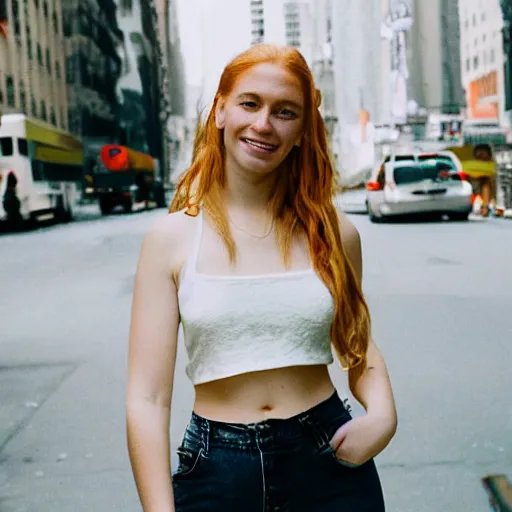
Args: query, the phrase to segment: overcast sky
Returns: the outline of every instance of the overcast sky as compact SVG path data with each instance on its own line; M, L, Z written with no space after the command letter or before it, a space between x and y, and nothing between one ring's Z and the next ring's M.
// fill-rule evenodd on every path
M246 49L250 42L250 15L249 0L178 0L177 6L180 36L185 65L186 79L188 84L195 85L200 85L204 84L207 96L213 94L212 89L216 87L221 71L227 62L238 53Z

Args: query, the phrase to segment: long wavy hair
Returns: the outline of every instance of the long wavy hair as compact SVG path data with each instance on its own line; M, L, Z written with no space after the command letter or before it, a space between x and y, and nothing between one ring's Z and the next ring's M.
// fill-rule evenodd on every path
M236 261L236 250L223 200L223 190L226 182L223 131L216 128L215 113L218 102L228 97L237 81L247 70L261 63L276 63L301 80L305 102L305 119L301 146L293 148L277 171L276 184L269 205L273 213L277 236L284 263L289 267L292 243L296 236L306 236L313 266L331 293L334 303L334 313L331 334L331 341L345 370L349 370L349 379L356 378L366 369L366 355L371 331L369 310L359 283L344 249L341 237L338 214L333 202L337 178L330 158L325 127L319 108L321 101L320 92L316 89L311 71L300 52L293 48L262 44L256 45L234 58L223 71L213 105L204 123L198 123L191 166L180 179L170 208L171 212L186 209L186 213L194 217L202 206L212 218L215 226L225 244L232 264Z

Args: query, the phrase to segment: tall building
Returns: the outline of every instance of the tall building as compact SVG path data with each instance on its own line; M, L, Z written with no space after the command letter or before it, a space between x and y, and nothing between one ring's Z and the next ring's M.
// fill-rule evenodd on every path
M309 1L301 0L303 1L285 1L283 7L284 13L285 35L285 41L287 45L296 47L303 55L311 66L313 57L315 44L314 38L315 22L315 14L317 14L312 10L318 7L315 3L314 7Z
M508 126L512 126L512 3L508 0L500 0L503 22L502 32L504 64L503 68L504 72L505 104L505 115L503 120Z
M504 57L503 44L503 15L499 0L488 0L484 2L477 0L459 0L459 16L461 28L461 68L462 82L466 91L467 107L467 117L471 119L488 118L504 121L507 108L505 94L505 81L504 68L506 64Z
M264 9L263 0L251 0L250 4L251 12L251 36L252 34L251 43L256 44L264 42L265 38L265 24Z
M121 72L121 61L118 52L122 42L122 33L119 29L116 17L116 6L113 0L64 0L63 5L64 33L66 38L66 70L69 105L69 122L70 130L86 139L86 148L92 140L114 142L119 139L118 110L118 101L116 95L116 84Z
M49 122L59 128L68 129L68 96L66 88L66 60L63 27L62 0L48 0L33 2L18 0L5 0L0 3L0 112L19 112Z
M121 70L120 77L117 83L117 96L120 102L119 119L121 130L121 142L137 151L150 152L150 145L148 127L148 117L150 118L156 113L151 113L146 110L147 101L144 90L149 86L147 78L148 71L144 69L144 65L152 66L150 35L145 33L145 27L142 22L142 10L140 0L122 1L118 3L117 18L119 27L123 34L122 45L119 50L121 61Z
M320 91L322 96L322 101L320 106L320 110L324 119L329 136L332 137L337 119L335 96L335 87L333 61L333 55L332 32L333 27L332 10L332 0L317 0L313 13L312 39L311 50L311 61L310 66L314 76L316 85Z
M408 34L408 65L409 69L408 92L409 98L417 103L420 108L424 108L430 113L459 114L464 107L465 101L460 75L460 26L456 0L431 0L427 3L423 0L412 0L412 11L414 22Z
M171 0L167 19L168 33L167 43L168 61L168 71L169 81L168 88L170 96L170 115L167 122L167 129L169 136L170 159L171 173L173 168L182 157L185 145L186 134L186 123L185 112L186 106L185 65L181 45L181 41L178 23L178 8L176 0Z
M385 89L389 88L389 82L382 82L382 66L387 63L381 61L382 47L381 30L382 20L382 0L367 0L363 3L359 0L332 0L332 43L336 113L337 121L333 135L333 150L338 169L343 183L348 186L358 183L365 179L373 167L375 162L374 126L385 122L382 108Z
M251 44L269 43L296 47L304 56L311 66L315 43L314 38L315 14L317 10L317 4L311 0L250 0L251 26Z

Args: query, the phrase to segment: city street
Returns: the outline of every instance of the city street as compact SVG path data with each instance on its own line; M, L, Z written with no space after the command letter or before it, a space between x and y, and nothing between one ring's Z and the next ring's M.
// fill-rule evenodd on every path
M150 212L104 217L91 210L75 223L45 227L28 233L0 234L0 512L140 512L126 450L124 410L128 329L133 277L142 237L154 220L166 212L162 209ZM389 512L482 512L490 509L480 478L489 473L506 473L512 481L512 270L512 221L489 219L479 222L406 222L372 225L365 214L350 215L361 233L364 253L364 287L373 314L374 338L386 358L395 391L399 416L399 430L389 448L377 458ZM172 448L174 453L191 411L193 389L184 372L184 349L180 346L172 413ZM341 394L347 394L346 377L334 364L331 372ZM351 398L354 414L362 413Z

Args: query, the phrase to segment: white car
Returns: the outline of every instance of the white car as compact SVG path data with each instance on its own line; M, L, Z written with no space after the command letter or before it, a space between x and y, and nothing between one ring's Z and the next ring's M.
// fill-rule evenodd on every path
M378 222L387 217L417 214L432 214L447 215L454 220L467 220L472 210L472 200L473 190L471 185L462 169L461 163L455 155L447 150L442 152L394 155L386 157L380 168L374 172L370 180L367 184L367 208L371 222Z

